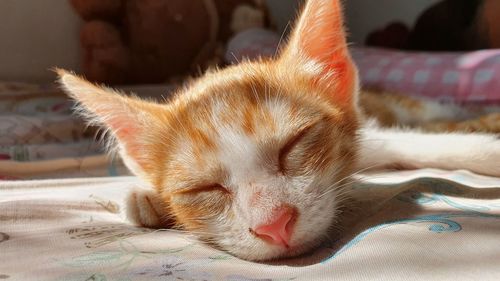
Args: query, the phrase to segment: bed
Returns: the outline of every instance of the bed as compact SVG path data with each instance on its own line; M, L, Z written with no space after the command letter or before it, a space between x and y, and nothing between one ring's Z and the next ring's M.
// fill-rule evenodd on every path
M173 230L156 230L137 227L128 222L124 214L124 199L131 189L142 185L137 179L131 176L119 160L105 156L81 121L71 115L71 104L58 90L34 85L0 83L0 280L277 280L500 280L500 179L476 175L466 171L421 170L360 175L356 184L350 190L352 199L344 204L343 211L328 240L316 250L301 257L264 263L257 263L241 260L197 241L193 236Z
M481 176L462 171L417 170L363 175L352 189L352 202L347 203L337 229L323 245L313 252L298 258L262 263L244 261L196 241L194 237L171 230L155 230L136 227L128 222L123 214L123 201L129 189L142 185L136 178L130 176L22 181L5 181L1 183L0 198L0 279L5 280L319 280L500 280L500 179Z

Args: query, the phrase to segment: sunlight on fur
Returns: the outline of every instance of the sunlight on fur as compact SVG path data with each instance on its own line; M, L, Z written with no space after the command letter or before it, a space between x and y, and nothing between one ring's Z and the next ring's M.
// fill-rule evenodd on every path
M201 240L241 258L251 260L266 260L302 254L319 245L338 219L338 209L345 198L349 176L362 169L399 166L410 168L430 167L449 169L463 168L483 174L499 175L500 143L493 134L431 134L394 128L378 129L376 122L365 122L357 103L358 86L356 70L346 44L340 3L336 0L308 1L287 45L276 59L247 62L209 73L178 92L173 99L162 104L120 94L111 89L94 85L64 70L58 70L61 85L79 104L78 111L93 124L97 124L107 129L119 154L131 171L155 189L147 194L138 191L130 197L129 218L143 226L160 228L173 227L191 232ZM364 108L376 115L384 110L375 110L361 98ZM399 117L389 111L385 115L389 124Z

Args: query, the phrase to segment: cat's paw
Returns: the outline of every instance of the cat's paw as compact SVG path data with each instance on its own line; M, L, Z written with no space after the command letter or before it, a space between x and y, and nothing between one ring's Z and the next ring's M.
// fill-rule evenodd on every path
M126 201L126 215L131 222L140 226L151 228L168 228L172 226L172 221L170 217L166 212L166 206L156 191L147 189L135 188L128 195Z

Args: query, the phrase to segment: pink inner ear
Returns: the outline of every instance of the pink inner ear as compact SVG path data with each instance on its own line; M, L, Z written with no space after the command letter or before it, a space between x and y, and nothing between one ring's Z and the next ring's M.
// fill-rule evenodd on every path
M345 60L348 56L343 22L342 9L338 0L311 0L308 1L298 27L299 39L301 49L313 58L323 63L329 64L341 60Z
M109 126L116 131L115 132L118 138L123 141L129 142L134 141L131 139L134 135L138 133L138 129L130 123L133 123L128 118L116 117L108 121L108 126Z
M302 50L312 57L324 63L328 63L336 58L339 59L346 56L346 45L345 34L343 24L343 18L341 6L337 0L309 0L300 23L299 38Z
M106 121L107 125L114 131L116 136L120 142L124 145L125 149L132 157L136 158L137 154L141 152L141 145L139 141L140 137L142 134L141 129L133 122L138 122L132 119L132 115L128 116L126 115L124 116L115 116Z
M140 141L143 134L144 133L138 119L138 113L134 106L134 101L115 96L110 97L103 93L99 96L95 96L90 102L86 100L81 101L90 110L94 110L94 114L113 132L128 154L137 161L137 156L139 156L142 151L142 144ZM106 104L106 107L99 107L98 104Z
M351 103L355 82L355 68L348 51L343 24L342 9L339 0L309 0L307 4L298 26L297 34L295 34L299 49L312 59L321 63L326 67L325 72L333 72L330 83L333 87L335 101L339 103Z
M140 122L144 117L145 112L153 111L159 107L155 104L151 103L134 98L126 97L113 90L95 85L81 78L63 70L58 70L61 84L74 99L79 102L79 107L91 121L102 123L112 131L127 154L142 166L141 160L144 149L144 132L145 134L144 122Z

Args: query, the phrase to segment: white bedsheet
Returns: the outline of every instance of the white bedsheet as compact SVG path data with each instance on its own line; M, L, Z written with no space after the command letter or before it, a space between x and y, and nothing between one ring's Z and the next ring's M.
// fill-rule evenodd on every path
M354 199L342 214L341 232L331 234L331 240L315 251L299 258L262 263L244 261L201 243L191 236L171 231L159 231L134 227L128 222L122 213L124 199L129 189L140 183L133 177L20 181L0 181L0 280L254 280L500 280L500 179L478 176L464 171L448 172L432 170L366 175L362 183L354 185L352 193Z

